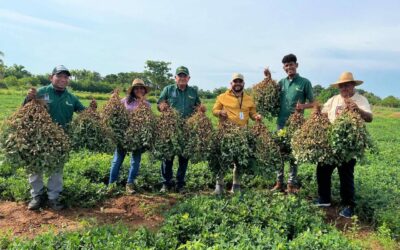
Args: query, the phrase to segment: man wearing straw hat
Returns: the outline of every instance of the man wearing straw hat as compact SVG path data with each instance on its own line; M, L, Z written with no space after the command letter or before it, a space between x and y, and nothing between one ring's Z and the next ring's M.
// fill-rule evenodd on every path
M354 168L356 163L356 159L351 159L350 161L341 163L337 165L318 164L317 169L318 199L315 205L322 207L327 207L331 205L331 177L334 169L337 167L340 179L340 195L344 208L339 214L344 217L349 218L353 215L355 203L354 172ZM339 89L340 94L334 96L327 101L324 105L322 112L327 114L331 124L341 113L347 107L358 112L365 121L366 122L372 122L373 117L370 105L367 98L355 92L355 87L363 83L363 81L358 80L354 80L352 73L348 72L345 72L340 75L339 80L331 85L333 87Z

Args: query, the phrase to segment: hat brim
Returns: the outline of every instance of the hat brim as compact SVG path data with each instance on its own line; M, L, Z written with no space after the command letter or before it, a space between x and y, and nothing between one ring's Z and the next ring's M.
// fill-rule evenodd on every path
M338 88L340 84L348 83L353 82L355 83L355 86L361 85L363 82L364 81L356 80L349 80L351 81L346 81L336 82L330 85L332 87Z
M186 75L186 76L190 76L188 73L184 71L179 71L181 72L176 72L176 75L182 74L182 73Z
M132 86L128 88L127 93L130 94L131 94L134 88L137 87L144 87L146 91L146 93L147 95L150 91L150 87L149 87L145 85L144 86L140 85L141 86Z
M54 75L62 73L65 73L69 76L71 76L71 73L67 70L63 70L55 72L52 74Z

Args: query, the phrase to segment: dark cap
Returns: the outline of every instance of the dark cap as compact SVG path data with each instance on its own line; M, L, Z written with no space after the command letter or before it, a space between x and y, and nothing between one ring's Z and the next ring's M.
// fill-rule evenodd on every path
M69 76L71 76L71 74L67 68L63 65L59 65L55 67L52 72L52 75L58 74L62 72L64 72Z
M189 72L188 68L184 66L181 66L177 68L176 71L176 75L178 75L182 73L187 74L185 75L189 76Z

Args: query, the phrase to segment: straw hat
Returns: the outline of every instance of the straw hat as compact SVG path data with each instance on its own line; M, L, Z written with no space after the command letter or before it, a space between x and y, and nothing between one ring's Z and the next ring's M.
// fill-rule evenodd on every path
M331 87L335 87L338 88L340 84L351 82L354 82L356 87L357 86L360 85L364 82L359 80L354 80L353 74L350 72L344 72L340 75L339 79L335 83L331 84Z
M150 87L146 86L144 83L144 81L138 78L136 78L132 83L131 87L128 88L127 93L130 94L131 94L134 88L137 87L144 87L146 91L146 95L150 90Z

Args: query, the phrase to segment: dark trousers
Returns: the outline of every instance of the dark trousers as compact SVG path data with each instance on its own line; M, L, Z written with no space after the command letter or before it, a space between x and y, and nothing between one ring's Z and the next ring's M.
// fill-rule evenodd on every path
M341 201L342 205L346 206L355 207L355 199L354 176L354 168L356 164L356 159L349 160L350 161L336 165L330 165L318 164L317 169L317 174L318 194L321 202L331 202L331 177L334 170L337 166L340 180L340 191Z
M170 187L172 186L173 168L173 162L174 158L170 159L172 160L166 160L162 162L161 167L161 171L163 180L163 184L164 184ZM177 187L180 188L184 186L185 186L185 176L189 160L181 156L178 156L179 164L179 165L176 178L177 180Z

